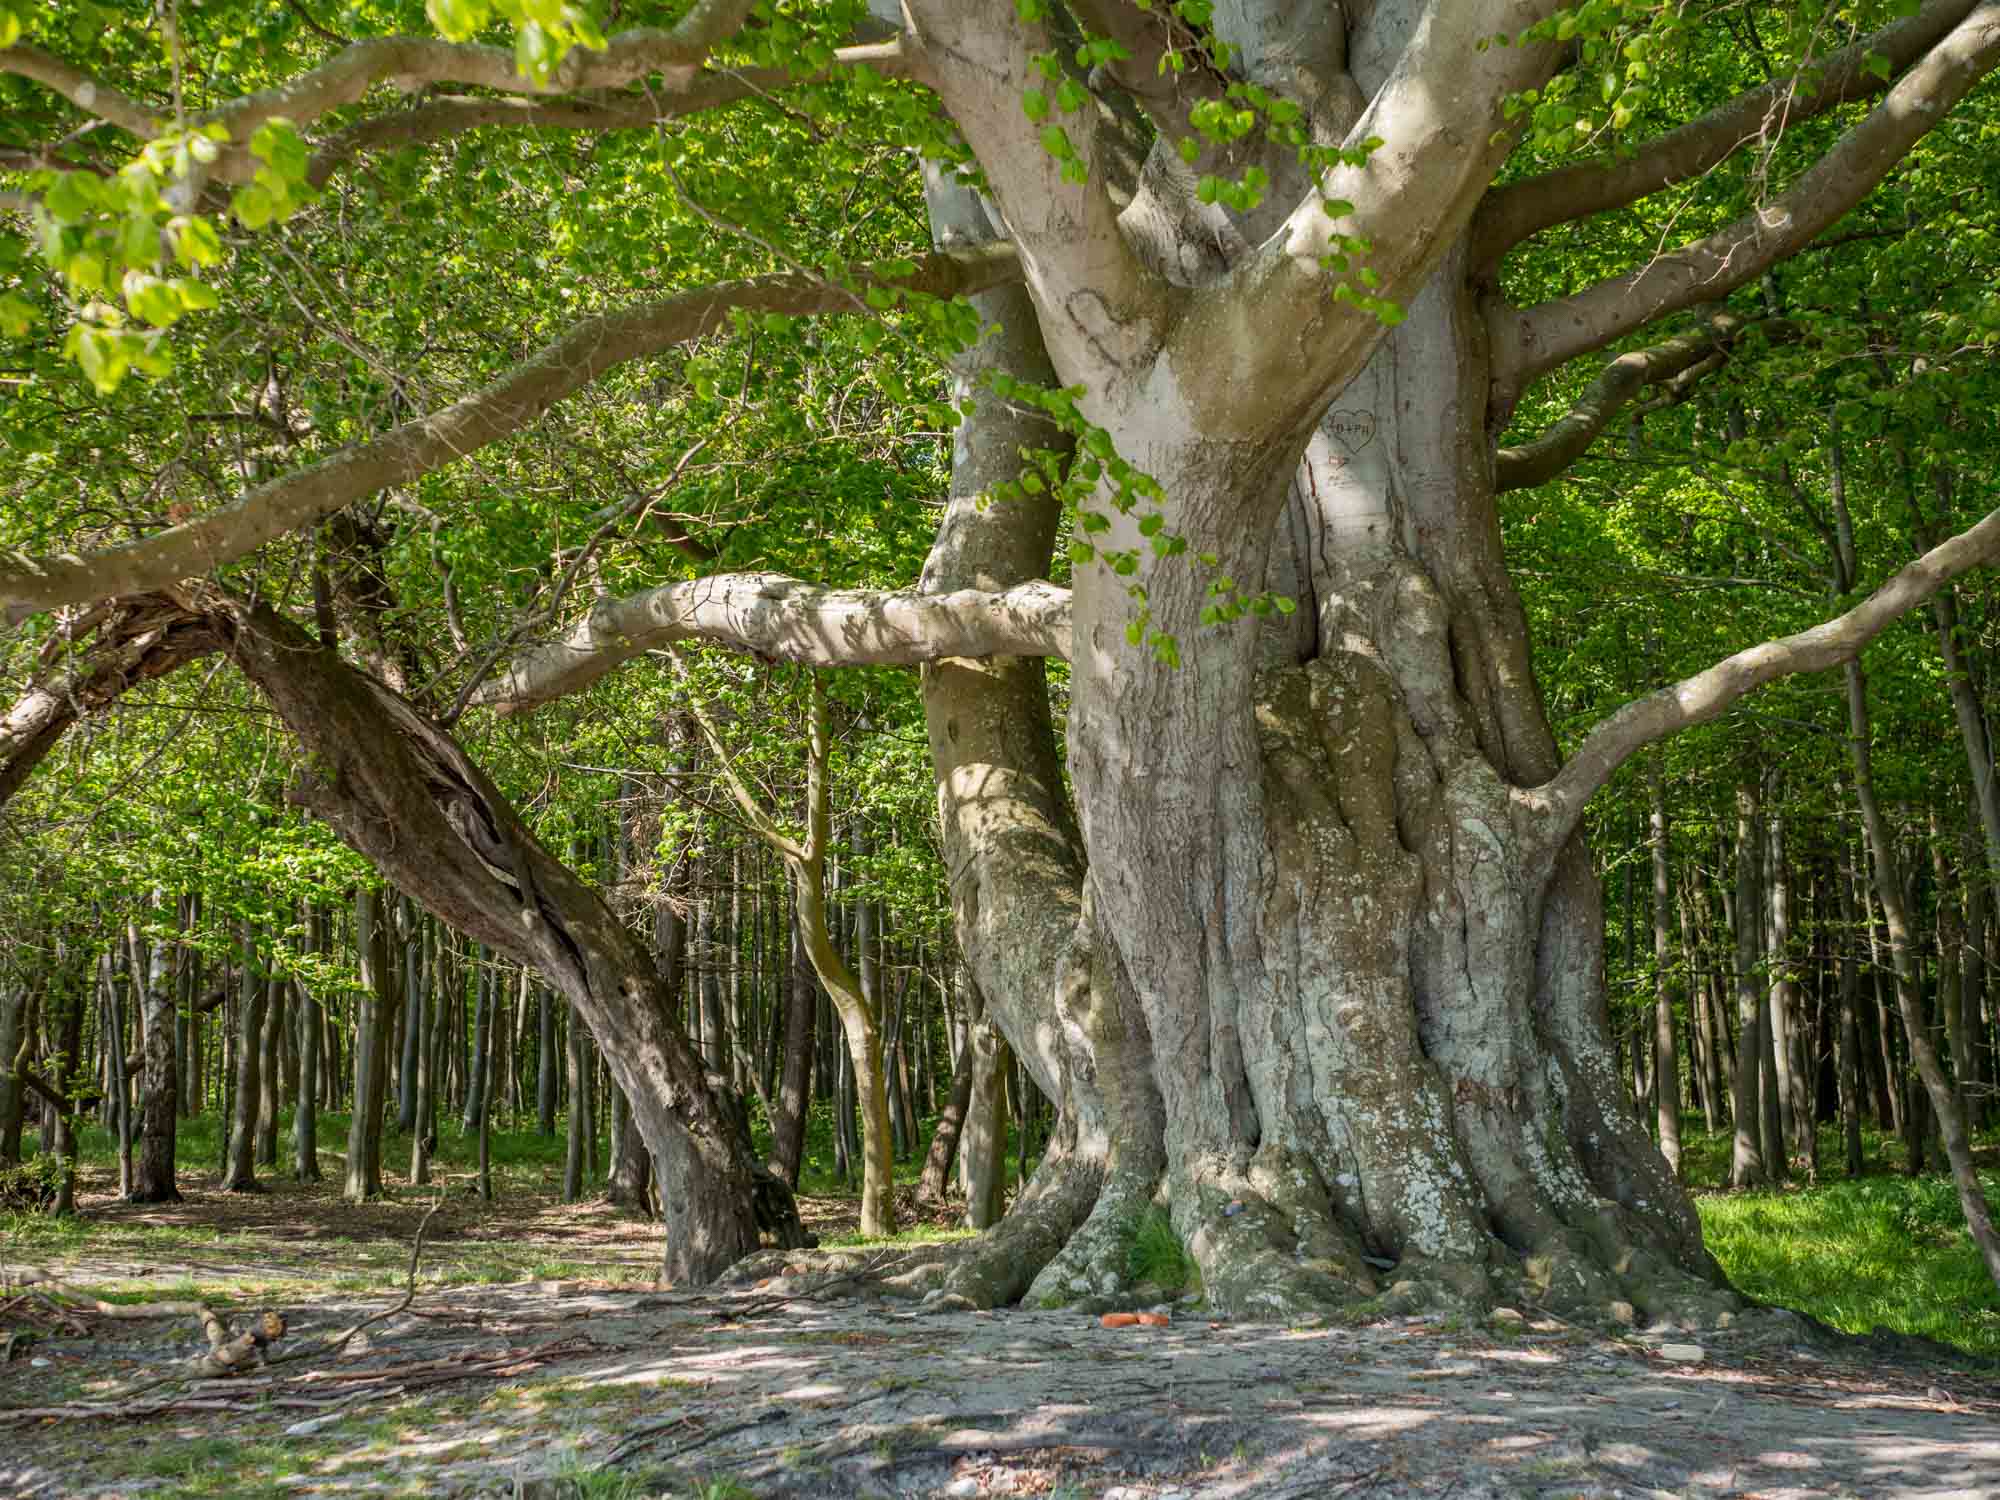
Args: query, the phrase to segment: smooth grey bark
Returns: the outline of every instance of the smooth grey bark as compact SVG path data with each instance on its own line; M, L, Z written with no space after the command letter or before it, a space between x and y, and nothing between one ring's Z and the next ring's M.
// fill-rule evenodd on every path
M387 1097L388 1061L400 999L400 967L396 961L390 930L392 903L368 885L356 887L354 939L362 989L356 1000L351 1112L343 1193L346 1200L357 1203L382 1196L381 1156L383 1115Z
M965 1223L974 1229L986 1229L998 1223L1004 1211L1006 1195L1006 1164L1009 1127L1007 1072L1014 1062L1010 1048L991 1021L981 1021L972 1026L965 1049L971 1054L969 1102L959 1148L960 1181L966 1200Z
M1782 1182L1790 1176L1790 1145L1795 1145L1803 1156L1809 1149L1794 1111L1802 1093L1793 1058L1793 1033L1796 987L1792 979L1791 891L1782 814L1775 810L1782 795L1782 785L1774 776L1769 801L1773 806L1766 837L1768 917L1766 954L1769 968L1764 1036L1767 1048L1762 1099L1766 1169L1774 1181Z
M589 1144L595 1128L592 1112L592 1066L585 1032L572 1010L567 1028L567 1092L566 1139L563 1202L577 1202L582 1198L586 1184Z
M553 993L544 985L538 991L537 1132L544 1137L553 1137L557 1105L558 1073L555 1003Z
M1894 844L1874 791L1871 761L1872 729L1865 674L1857 661L1845 669L1855 790L1875 874L1876 895L1883 909L1898 1005L1912 1059L1937 1122L1945 1154L1971 1237L1996 1288L2000 1288L2000 1236L1977 1173L1957 1095L1932 1042L1915 951L1916 936L1910 921Z
M1836 1067L1842 1132L1844 1170L1849 1178L1859 1177L1865 1166L1861 1125L1861 1096L1864 1085L1861 1063L1860 1024L1860 967L1854 951L1858 920L1854 895L1855 873L1844 808L1841 816L1839 865L1835 878L1840 926L1837 989L1839 1008Z
M177 1005L172 946L163 940L152 944L144 978L143 1002L145 1009L142 1095L143 1105L141 1147L129 1196L137 1202L154 1203L180 1201L175 1172L175 1151L180 1082L176 1054ZM169 910L161 893L155 892L152 905L157 913ZM4 1036L0 1036L0 1057L8 1054Z
M1767 1014L1756 973L1761 955L1762 902L1760 898L1759 797L1756 785L1747 779L1737 788L1736 887L1734 910L1736 996L1739 1028L1737 1063L1733 1084L1734 1139L1730 1184L1739 1189L1763 1185L1767 1177L1761 1118L1763 1111L1761 1072Z
M1681 1171L1679 1066L1675 1036L1673 987L1669 980L1670 943L1669 824L1663 777L1658 756L1654 757L1649 780L1653 927L1655 982L1654 1023L1654 1057L1657 1129L1661 1153L1677 1178Z
M241 960L235 1028L232 1037L234 1056L233 1092L226 1142L226 1163L221 1186L225 1191L260 1192L265 1189L255 1176L255 1153L260 1091L262 1022L266 1003L266 982L257 956L255 931L245 922L238 931Z
M257 1141L257 1162L259 1166L276 1167L278 1159L279 1116L283 1078L281 1040L286 1022L285 1008L290 989L289 981L274 973L267 982L264 1013L258 1038L260 1048Z
M116 949L106 951L99 968L100 1017L105 1077L107 1122L113 1129L118 1152L120 1197L129 1198L134 1182L134 1134L132 1118L131 1082L128 1076L124 994L130 989L130 968L117 962Z
M782 1068L776 1092L776 1106L772 1118L772 1149L769 1168L786 1182L796 1187L802 1163L807 1108L809 1104L819 996L817 979L807 954L795 904L789 913L790 959L787 969Z
M475 1127L484 1107L486 1078L489 1064L489 1038L496 993L496 976L493 971L491 953L482 946L478 958L472 1040L468 1067L466 1095L461 1121L462 1129L469 1134Z

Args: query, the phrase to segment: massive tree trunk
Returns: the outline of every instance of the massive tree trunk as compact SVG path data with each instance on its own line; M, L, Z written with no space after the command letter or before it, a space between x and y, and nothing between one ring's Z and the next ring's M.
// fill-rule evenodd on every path
M925 697L961 939L994 1018L1062 1118L1053 1150L998 1241L1057 1245L1031 1296L1101 1297L1117 1283L1117 1228L1162 1185L1215 1306L1272 1317L1375 1295L1525 1298L1548 1306L1657 1312L1710 1304L1714 1275L1690 1203L1625 1101L1605 1029L1599 894L1529 667L1523 614L1500 560L1484 330L1456 252L1332 407L1261 427L1234 417L1224 371L1160 360L1108 382L1058 356L1053 384L1091 384L1081 412L1162 486L1187 553L1162 557L1137 505L1099 489L1095 557L1076 566L1068 753L1078 819L1060 792L1039 666L1016 661L942 662L925 670ZM973 498L1016 472L1028 418L990 402L959 434L951 506L924 587L1003 589L1046 568L1055 515L1031 527L1036 498L1009 497L1004 524ZM1017 292L979 299L1003 330L972 357L1031 377L1038 358ZM978 237L977 215L932 195L933 222L946 240ZM1244 605L1268 587L1299 604L1265 622ZM1045 330L1076 313L1037 303Z
M563 993L600 1042L654 1159L666 1240L664 1272L669 1281L702 1283L756 1247L762 1227L786 1245L804 1242L789 1190L753 1161L748 1140L712 1089L674 1019L649 955L596 894L543 849L492 785L445 734L396 694L358 673L274 611L207 594L202 605L226 637L230 654L282 716L312 760L291 789L397 885L455 928L540 971Z

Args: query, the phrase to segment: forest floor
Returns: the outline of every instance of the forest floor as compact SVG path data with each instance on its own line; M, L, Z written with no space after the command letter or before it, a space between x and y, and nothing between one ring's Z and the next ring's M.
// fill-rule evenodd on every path
M19 1287L0 1288L0 1320L36 1335L0 1372L0 1408L45 1408L46 1417L0 1414L0 1496L622 1496L777 1497L1045 1495L1130 1500L1261 1497L1959 1496L2000 1497L2000 1375L1918 1344L1831 1337L1790 1313L1761 1312L1701 1333L1611 1335L1537 1317L1401 1318L1362 1327L1246 1325L1180 1312L1168 1327L1107 1329L1077 1312L930 1313L804 1274L732 1294L687 1294L653 1286L654 1231L607 1208L518 1193L496 1211L452 1184L429 1228L410 1303L326 1354L323 1339L402 1302L417 1224L433 1200L418 1188L366 1209L290 1184L252 1200L195 1188L182 1206L124 1206L93 1180L81 1236L15 1237L0 1259L52 1271L110 1303L199 1299L236 1317L276 1308L291 1325L271 1353L306 1356L226 1381L169 1380L205 1345L192 1318L66 1313ZM852 1203L812 1201L822 1234L838 1234Z

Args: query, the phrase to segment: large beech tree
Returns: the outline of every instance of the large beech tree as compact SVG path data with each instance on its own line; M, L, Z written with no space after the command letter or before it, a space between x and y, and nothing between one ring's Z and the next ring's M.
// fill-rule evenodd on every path
M952 491L915 590L868 597L767 574L668 579L642 597L602 601L463 697L505 711L549 701L658 643L697 638L810 664L919 663L960 938L991 1016L1062 1115L1054 1144L1010 1217L973 1249L913 1256L910 1283L981 1301L1117 1295L1124 1225L1162 1186L1217 1306L1276 1317L1385 1292L1697 1314L1718 1290L1690 1203L1629 1108L1605 1034L1599 889L1576 831L1586 802L1631 755L1778 677L1848 661L1891 621L2000 549L2000 512L1932 550L1824 626L1756 646L1610 715L1564 760L1538 698L1521 606L1502 554L1496 495L1558 474L1642 393L1695 379L1741 336L1741 316L1673 326L1610 359L1553 427L1507 447L1500 436L1537 384L1747 286L1835 226L2000 60L2000 4L1862 6L1823 26L1783 5L1718 8L1507 0L1137 5L1120 0L915 0L873 17L813 10L852 28L845 53L741 0L712 0L597 42L575 8L462 0L432 10L454 35L511 17L525 74L498 48L426 36L363 37L274 87L194 109L142 78L95 77L34 35L0 54L0 67L137 138L162 139L176 117L219 138L163 188L158 213L198 211L238 183L237 218L253 225L369 154L483 129L627 131L868 71L927 89L950 126L918 143L958 159L926 183L933 246L831 275L776 247L778 270L593 316L475 391L127 540L0 563L0 603L22 615L165 591L258 682L318 760L313 801L409 892L473 934L543 968L592 1025L666 1174L668 1242L685 1274L708 1274L753 1243L752 1182L636 954L437 726L279 615L194 578L518 431L611 370L726 326L732 312L855 315L913 296L970 296L990 335L958 355ZM1509 256L1671 189L1690 195L1748 154L1750 191L1641 235L1598 235L1559 296L1510 296ZM1742 89L1698 59L1722 12L1744 10L1768 73ZM93 231L32 172L16 196L59 263ZM85 326L72 342L100 384L143 353L132 330ZM1066 744L1056 747L1043 660L1067 657ZM423 92L410 107L377 99L387 82Z

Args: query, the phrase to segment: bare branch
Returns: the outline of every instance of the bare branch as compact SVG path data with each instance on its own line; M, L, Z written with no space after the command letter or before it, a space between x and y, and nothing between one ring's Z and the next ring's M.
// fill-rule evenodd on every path
M64 60L23 42L0 51L0 71L35 81L64 98L84 112L118 126L143 138L151 138L165 122L139 101L90 77Z
M706 640L776 659L817 666L912 665L944 659L1001 656L1067 656L1069 648L1069 591L1044 582L1031 582L996 593L969 589L942 594L830 589L774 573L716 575L599 603L562 637L525 652L472 699L473 704L514 713L577 691L634 656L679 641Z
M1515 245L1546 229L1623 206L1713 168L1748 142L1768 142L1784 129L1836 107L1887 90L1890 81L1869 67L1871 57L1886 58L1892 71L1901 71L1927 52L1973 9L1973 0L1932 0L1916 16L1896 21L1786 77L1749 90L1706 114L1639 146L1631 156L1581 163L1490 190L1475 216L1470 260L1475 268L1491 268Z
M406 484L528 426L557 402L619 365L725 328L734 308L798 315L850 311L850 293L815 278L783 274L719 284L589 319L483 388L436 412L252 489L236 502L134 542L83 555L0 560L0 606L16 617L116 594L149 592L240 558L268 541L387 487ZM1010 247L996 246L975 251L939 252L918 258L913 276L879 276L862 269L858 281L944 296L972 293L1019 277L1018 262Z
M360 100L374 86L389 81L406 90L436 83L479 87L503 94L551 97L594 89L617 89L657 74L656 92L672 95L697 89L708 52L739 29L753 7L748 0L703 0L672 28L633 28L612 36L603 52L575 47L544 82L520 73L511 50L419 36L377 37L351 43L323 64L283 83L233 100L191 119L194 126L220 122L239 147L271 118L284 117L303 125ZM157 134L167 121L140 102L96 80L65 61L28 45L0 50L0 70L40 82L84 111L147 139ZM215 163L214 174L226 180L247 180L258 163L236 150Z
M1799 251L1862 201L1884 175L2000 61L2000 3L1980 6L1895 84L1881 103L1851 129L1783 194L1715 233L1656 258L1638 270L1526 310L1496 309L1490 313L1496 380L1504 391L1514 391L1572 358L1601 347L1665 314L1720 297L1760 276L1770 265Z
M716 108L826 78L837 68L864 66L887 78L914 76L913 60L897 41L841 49L829 70L803 78L782 70L699 71L677 86L652 85L645 93L592 100L464 97L431 98L410 108L364 120L333 135L313 156L307 177L318 188L353 157L364 152L432 142L488 125L591 131L643 128L670 119Z
M1541 485L1557 477L1587 450L1611 419L1647 386L1666 386L1672 399L1683 399L1697 378L1708 373L1715 357L1733 346L1748 328L1758 328L1771 338L1789 338L1797 334L1792 324L1765 320L1744 320L1726 312L1717 312L1706 327L1612 359L1561 419L1528 443L1499 449L1496 462L1496 489L1502 492Z
M1836 618L1796 634L1748 648L1687 679L1627 704L1599 723L1554 778L1530 796L1554 815L1555 825L1550 831L1558 844L1567 837L1589 800L1630 756L1651 743L1717 717L1753 690L1784 676L1822 670L1852 660L1889 625L1970 569L2000 558L2000 510L1995 510L1971 529L1934 548L1898 572L1861 603Z
M69 670L30 687L0 714L0 806L6 803L76 719L102 709L139 682L163 676L187 662L220 649L220 641L203 621L164 599L122 600L109 624Z

